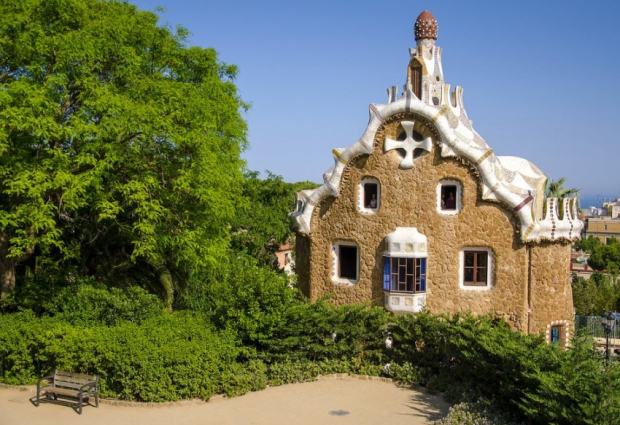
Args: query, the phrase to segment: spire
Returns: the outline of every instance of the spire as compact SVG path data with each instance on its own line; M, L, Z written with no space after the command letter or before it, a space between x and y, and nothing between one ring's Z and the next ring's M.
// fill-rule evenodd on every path
M430 105L437 106L441 103L444 80L441 62L441 49L435 45L438 31L438 24L436 19L429 10L425 10L420 13L415 22L414 29L414 33L416 41L416 47L410 49L410 60L407 73L407 78L404 91L410 90L418 99Z
M414 32L416 41L427 39L431 39L436 40L438 31L438 23L436 18L432 15L430 11L424 9L417 18L414 27Z

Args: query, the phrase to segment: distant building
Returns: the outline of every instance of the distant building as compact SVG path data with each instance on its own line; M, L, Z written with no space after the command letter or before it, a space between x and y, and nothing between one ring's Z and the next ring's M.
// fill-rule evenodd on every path
M612 202L607 202L603 204L603 208L605 208L607 212L607 215L614 219L616 218L620 218L620 198L619 198Z
M615 238L620 240L620 197L614 201L604 202L602 208L593 206L580 210L585 223L583 236L586 238L590 236L598 238L601 242L606 243L611 238Z
M286 243L279 246L276 252L276 256L279 270L283 270L287 275L293 274L294 261L292 256L293 248L290 244Z
M590 208L584 208L580 211L584 218L591 217L606 216L608 211L604 208L597 207L593 206L588 207Z
M588 255L582 251L578 251L573 249L571 253L571 259L570 270L572 274L587 279L591 276L594 271L588 264Z
M606 243L611 238L615 238L620 240L620 217L611 218L614 216L600 216L598 217L590 217L586 218L585 225L584 237L594 236L604 243Z

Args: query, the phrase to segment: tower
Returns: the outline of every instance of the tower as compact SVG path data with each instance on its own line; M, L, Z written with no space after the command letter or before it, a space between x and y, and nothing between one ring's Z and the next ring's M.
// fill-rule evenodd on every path
M441 49L435 44L438 34L438 23L436 19L430 12L425 10L417 18L414 25L414 34L416 42L416 47L410 49L410 59L407 72L407 79L404 90L410 89L417 98L430 105L436 106L441 103L442 87L444 80L441 59Z

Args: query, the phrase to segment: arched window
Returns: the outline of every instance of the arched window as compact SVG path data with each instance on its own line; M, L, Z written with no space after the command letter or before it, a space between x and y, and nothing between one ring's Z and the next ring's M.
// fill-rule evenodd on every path
M410 82L412 89L413 93L415 94L418 99L422 100L422 67L421 63L416 60L413 60L410 67Z

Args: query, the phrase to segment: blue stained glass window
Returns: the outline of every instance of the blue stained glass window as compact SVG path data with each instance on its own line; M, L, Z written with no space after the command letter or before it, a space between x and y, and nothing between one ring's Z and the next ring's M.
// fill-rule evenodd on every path
M390 257L384 257L383 278L383 290L388 291L419 293L426 292L426 258L412 258Z
M421 258L420 261L420 291L425 293L426 289L426 258Z
M390 273L391 275L390 266L391 262L389 257L384 257L384 262L383 283L383 289L387 291L391 290L390 289Z

